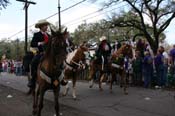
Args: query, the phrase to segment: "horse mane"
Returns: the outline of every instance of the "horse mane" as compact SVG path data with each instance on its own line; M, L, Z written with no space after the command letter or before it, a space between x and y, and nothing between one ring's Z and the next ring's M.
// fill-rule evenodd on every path
M125 46L127 45L125 44L123 45L116 51L112 54L112 58L114 58L118 57L122 54L123 54Z
M77 49L74 50L74 51L68 54L66 61L69 63L70 63L72 59L75 55L77 51Z
M48 60L49 61L48 64L48 71L52 73L53 72L53 68L56 61L55 62L54 55L54 50L52 45L52 41L53 37L52 35L50 39L49 39L47 47L43 58Z
M81 55L84 55L84 51L88 50L87 49L84 45L81 45L77 50L73 58L71 59L75 61L79 60L79 58L84 58L85 57ZM76 56L76 57L75 58L75 56ZM83 60L84 60L85 59L83 59Z

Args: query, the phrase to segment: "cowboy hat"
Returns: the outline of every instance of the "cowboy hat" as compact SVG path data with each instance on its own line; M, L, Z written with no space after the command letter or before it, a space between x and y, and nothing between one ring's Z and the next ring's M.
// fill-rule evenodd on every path
M43 19L41 20L40 20L35 24L35 28L40 28L41 25L49 25L50 24L47 20Z
M101 41L107 40L106 36L102 36L102 37L98 39Z

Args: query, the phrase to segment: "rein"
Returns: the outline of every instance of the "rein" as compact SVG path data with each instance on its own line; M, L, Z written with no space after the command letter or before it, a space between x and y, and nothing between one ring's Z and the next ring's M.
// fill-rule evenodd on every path
M65 59L65 63L69 66L74 69L76 69L74 65L72 65L75 64L76 66L77 64L78 68L81 67L85 66L84 65L81 60L80 62L79 60L79 63L78 63L73 60L69 61L73 63L74 64L69 64L71 63L68 63Z

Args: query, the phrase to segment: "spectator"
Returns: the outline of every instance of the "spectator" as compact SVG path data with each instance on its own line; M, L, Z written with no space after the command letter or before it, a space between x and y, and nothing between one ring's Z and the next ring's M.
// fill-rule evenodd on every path
M0 73L3 72L2 62L0 60Z
M136 86L141 86L142 84L142 59L140 55L140 52L138 51L136 51L135 58L133 61L133 66L132 64L133 68L133 84Z
M164 47L160 46L161 50L162 48L164 52L163 51L164 63L163 61L164 65L164 77L163 78L165 82L165 86L167 86L167 80L168 76L167 78L168 72L169 63L168 65L169 61L169 57L168 54L165 50Z
M146 50L144 54L145 54L143 61L143 70L144 84L145 89L146 88L150 87L152 78L153 76L153 60L149 52L147 51Z
M141 39L139 39L136 45L136 51L139 51L140 53L140 55L143 59L144 57L145 45L145 41Z
M163 55L164 49L160 48L159 48L157 52L157 54L154 60L155 67L157 76L157 83L160 89L162 86L165 86L164 71L164 56Z

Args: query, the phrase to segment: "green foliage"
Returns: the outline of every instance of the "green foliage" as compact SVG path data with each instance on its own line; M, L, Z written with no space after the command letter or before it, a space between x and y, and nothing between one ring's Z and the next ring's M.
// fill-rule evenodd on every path
M120 28L109 28L109 25L107 21L105 20L101 20L101 21L93 23L87 24L88 23L84 23L78 26L78 27L73 34L73 36L74 40L73 38L74 43L79 44L83 42L83 41L87 41L92 40L98 42L100 37L104 35L105 36L107 37L109 41L114 42L117 38L117 40L121 41L125 39L123 35L124 35L125 32L123 31L126 31ZM129 28L128 30L130 30Z
M127 4L127 8L123 11L119 11L117 12L121 14L114 18L118 20L114 20L108 21L111 23L111 27L131 27L135 29L133 30L139 30L141 35L142 33L145 38L146 38L154 52L156 55L159 44L160 39L164 38L165 36L162 34L169 25L172 20L175 16L175 11L174 13L175 7L175 3L172 1L174 0L110 0L107 4L106 6L110 7L110 5L111 5L118 2L122 2Z
M3 40L1 41L0 42L0 57L1 59L3 55L6 55L6 58L9 59L14 59L21 58L24 54L24 42L20 41L17 42L16 40L14 41L7 41Z

